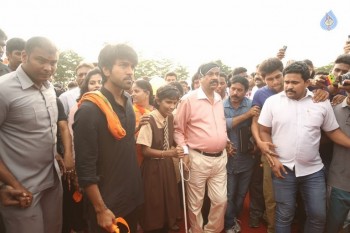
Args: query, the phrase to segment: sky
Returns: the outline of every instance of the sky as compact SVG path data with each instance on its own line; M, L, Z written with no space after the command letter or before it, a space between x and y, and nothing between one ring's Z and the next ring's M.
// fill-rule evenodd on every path
M187 67L191 76L202 63L220 59L225 64L233 68L241 66L246 67L250 73L255 71L255 66L265 59L276 55L277 51L285 45L288 46L284 61L310 59L316 67L326 65L333 61L340 54L350 32L350 19L349 15L350 1L346 0L320 0L316 1L298 0L181 0L128 0L124 1L116 0L100 0L96 1L86 0L4 0L0 6L0 28L6 32L9 38L16 37L27 39L33 36L44 36L49 38L58 46L61 51L69 49L73 50L90 62L96 61L99 52L105 43L127 43L135 49L141 59L171 59L174 63ZM330 9L338 19L338 25L332 31L325 31L320 26L320 21Z

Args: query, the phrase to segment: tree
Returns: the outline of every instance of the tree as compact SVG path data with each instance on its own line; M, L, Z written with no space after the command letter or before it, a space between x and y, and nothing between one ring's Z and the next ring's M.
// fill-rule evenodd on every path
M75 70L78 65L78 64L84 59L77 54L77 53L72 50L68 50L60 53L55 76L55 82L61 83L66 86L69 82L75 80Z
M329 72L327 73L331 72L332 69L334 65L333 61L332 63L330 63L327 65L319 67L314 70L317 72L321 71L324 72Z
M188 77L189 72L188 72L187 68L179 64L174 64L171 60L167 59L158 60L148 59L141 59L138 64L135 71L135 75L136 79L147 76L148 77L157 76L164 77L166 73L170 72L172 71L176 73L178 77L178 80L186 80Z
M232 68L224 64L221 60L216 60L218 61L214 61L220 66L220 72L222 72L226 74L227 75L231 74L233 70Z
M183 80L187 80L189 76L189 73L186 67L179 65L175 68L174 72L177 74L178 78L178 81Z

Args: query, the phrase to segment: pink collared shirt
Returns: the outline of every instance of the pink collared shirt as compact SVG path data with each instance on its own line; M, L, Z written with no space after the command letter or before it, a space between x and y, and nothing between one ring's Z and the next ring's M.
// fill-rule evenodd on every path
M174 134L174 138L177 144L181 146L188 146L193 149L197 149L205 152L214 153L222 151L225 149L227 141L226 123L225 121L223 103L220 96L216 93L214 93L214 104L211 103L201 88L198 89L184 96L177 108L177 112L174 121L174 126L175 130Z

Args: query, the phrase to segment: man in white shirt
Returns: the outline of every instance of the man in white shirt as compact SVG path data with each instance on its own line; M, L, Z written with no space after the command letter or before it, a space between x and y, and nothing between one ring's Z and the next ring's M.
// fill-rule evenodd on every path
M307 65L303 62L295 62L290 65L283 71L284 79L284 91L267 99L263 107L258 123L259 123L261 139L267 142L271 142L276 146L275 151L271 151L272 155L277 153L278 157L273 157L272 172L274 192L276 203L276 233L286 233L291 232L291 224L293 220L295 209L295 197L299 187L303 198L307 215L304 232L313 233L323 232L326 221L326 190L324 166L318 152L321 134L321 129L324 130L328 137L337 143L346 147L350 147L350 139L340 130L329 101L321 102L315 105L312 99L313 93L307 90L309 83L310 74Z
M77 100L80 95L80 88L87 74L90 70L94 68L93 64L87 63L80 63L77 67L75 71L76 71L76 82L78 83L78 87L76 87L63 93L59 97L63 105L65 113L68 116L71 107L75 105L77 102Z

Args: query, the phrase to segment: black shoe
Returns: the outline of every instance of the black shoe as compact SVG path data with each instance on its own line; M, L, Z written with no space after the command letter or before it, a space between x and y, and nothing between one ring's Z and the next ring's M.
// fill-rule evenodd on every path
M260 223L259 218L255 218L251 217L249 219L249 227L253 228L257 228L260 227Z

